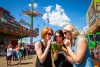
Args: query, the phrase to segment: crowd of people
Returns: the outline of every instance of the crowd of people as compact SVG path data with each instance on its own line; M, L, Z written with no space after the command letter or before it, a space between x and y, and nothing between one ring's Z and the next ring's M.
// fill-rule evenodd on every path
M16 45L16 47L14 49L11 43L9 43L6 48L6 50L5 48L6 54L7 66L11 66L11 60L16 61L18 61L18 64L21 64L22 59L25 59L25 56L29 54L28 53L29 48L24 45L23 43Z
M56 65L54 66L57 67L94 67L93 62L92 64L92 60L88 46L88 42L86 38L85 37L80 35L80 34L72 24L68 24L64 26L62 30L58 30L54 33L53 29L52 29L49 27L47 27L43 28L42 32L41 33L41 40L37 41L35 44L35 49L37 57L36 62L36 67L53 67L52 64ZM61 50L60 47L58 51L58 47L55 47L57 48L53 50L52 47L53 46L53 42L56 42L56 45L61 45ZM52 57L53 59L55 61L52 61Z

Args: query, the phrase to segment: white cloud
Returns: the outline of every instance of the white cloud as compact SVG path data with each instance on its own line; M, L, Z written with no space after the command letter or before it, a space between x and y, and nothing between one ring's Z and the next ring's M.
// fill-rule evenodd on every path
M47 22L48 20L50 24L53 25L60 26L60 27L64 26L64 25L69 23L70 22L70 18L66 15L63 8L61 8L61 6L57 4L56 5L55 9L51 11L51 7L53 6L49 6L45 8L46 13L44 14L43 14L42 18Z
M47 6L49 7L45 7L46 12L48 12L48 14L51 10L51 7L53 6Z
M57 4L56 5L56 9L54 10L59 10L57 11L61 10L61 6Z
M46 21L48 17L47 13L43 14L42 18Z

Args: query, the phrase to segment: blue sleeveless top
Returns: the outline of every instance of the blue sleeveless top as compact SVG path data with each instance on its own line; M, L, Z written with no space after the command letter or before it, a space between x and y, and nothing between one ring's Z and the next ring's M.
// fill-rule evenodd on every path
M87 47L85 56L83 60L80 64L78 64L74 63L74 67L94 67L92 61L90 53L89 48L88 49ZM77 50L77 46L78 38L76 38L75 41L74 45L72 47L73 52L74 51L75 54Z

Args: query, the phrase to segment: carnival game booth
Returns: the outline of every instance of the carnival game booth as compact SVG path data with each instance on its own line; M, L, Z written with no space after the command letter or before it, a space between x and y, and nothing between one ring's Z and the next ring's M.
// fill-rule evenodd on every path
M93 49L93 48L97 47L95 46L100 44L100 20L97 20L95 24L89 28L86 34L87 37L89 41L89 48Z
M34 37L38 36L39 29L37 28L36 28L32 30L23 26L19 24L19 21L18 23L12 15L10 15L10 12L6 10L1 7L0 8L0 45L5 45L10 42L11 43L13 42L11 41L16 41L16 44L13 45L17 45L18 41L18 39L21 39L25 37Z
M92 1L86 14L86 18L88 27L89 28L86 34L87 38L88 36L89 42L89 48L95 48L96 45L100 43L100 33L99 35L100 31L100 0L92 0Z
M38 31L39 33L38 29L39 28L37 28L33 30L31 30L21 26L19 27L15 27L9 24L7 24L0 22L0 37L2 38L6 38L4 39L8 38L13 39L11 40L16 39L18 39L16 40L26 37L34 37L38 36ZM2 40L2 39L1 38L1 40ZM17 45L17 44L16 43L16 45Z
M100 0L92 0L92 1L87 12L86 17L88 28L88 32L87 30L86 37L87 37L89 42L89 46L90 50L93 49L95 51L94 49L96 49L96 47L100 45ZM97 67L100 67L100 50L98 53L98 57L99 61L97 61L93 64ZM92 50L92 52L93 52L93 51ZM94 54L95 54L95 53L94 52Z

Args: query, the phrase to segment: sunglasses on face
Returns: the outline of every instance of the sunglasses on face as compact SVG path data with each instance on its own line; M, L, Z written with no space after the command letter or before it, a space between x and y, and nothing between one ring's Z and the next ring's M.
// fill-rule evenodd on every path
M54 34L49 33L45 33L48 35L52 36Z
M62 33L65 35L68 33L72 33L69 31L65 32Z
M62 37L60 36L54 36L57 37Z
M66 35L66 32L62 33L65 35Z

